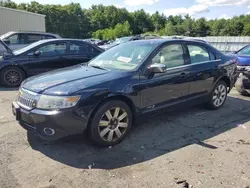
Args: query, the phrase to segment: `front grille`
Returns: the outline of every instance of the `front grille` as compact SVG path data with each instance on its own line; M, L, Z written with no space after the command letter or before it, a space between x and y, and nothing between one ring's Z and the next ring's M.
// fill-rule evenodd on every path
M28 110L32 110L30 109L34 108L38 94L35 93L24 89L20 89L18 94L17 101L20 106Z

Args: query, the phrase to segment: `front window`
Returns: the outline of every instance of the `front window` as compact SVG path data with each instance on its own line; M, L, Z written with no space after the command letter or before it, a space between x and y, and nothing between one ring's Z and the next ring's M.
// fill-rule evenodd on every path
M57 43L53 44L49 44L42 47L37 50L37 51L41 51L42 52L42 56L52 56L64 54L66 53L66 43Z
M115 69L122 70L133 70L140 66L143 62L146 57L158 46L158 44L151 42L150 43L140 42L134 43L136 42L132 42L128 43L125 43L110 49L106 51L93 60L89 63L89 66L97 66L105 68Z
M184 60L184 56L183 49L181 44L170 44L172 45L168 45L162 48L158 53L152 60L152 64L159 64L157 63L163 64L168 68L173 68L177 67L182 66L185 64Z
M250 56L250 46L248 46L244 48L238 52L238 55L246 56Z
M43 43L43 41L38 41L36 42L31 44L25 47L18 50L16 50L12 53L15 55L19 55L28 51L39 45Z

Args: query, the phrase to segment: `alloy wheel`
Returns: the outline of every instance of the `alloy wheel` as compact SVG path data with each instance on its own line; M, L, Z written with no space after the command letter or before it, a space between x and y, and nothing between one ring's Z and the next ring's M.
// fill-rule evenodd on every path
M106 111L102 116L99 122L98 126L99 134L102 139L107 142L114 142L116 141L124 135L129 125L129 118L128 113L124 109L119 107L115 107Z
M221 84L219 84L215 89L213 95L213 102L214 106L219 107L224 103L227 95L227 89L225 85Z

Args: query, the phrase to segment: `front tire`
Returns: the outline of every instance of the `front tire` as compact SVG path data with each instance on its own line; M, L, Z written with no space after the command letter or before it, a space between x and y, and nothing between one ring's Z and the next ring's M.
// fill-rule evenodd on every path
M105 147L115 145L122 141L125 138L129 131L132 124L132 114L131 110L125 102L115 100L113 101L109 101L103 104L96 112L93 117L89 127L90 138L92 139L94 143L102 147Z
M8 68L4 68L0 73L0 79L3 85L7 87L18 87L22 82L25 78L25 73L20 68L16 67L6 67Z
M227 93L228 95L227 88L227 84L222 80L218 82L215 86L213 90L209 96L208 103L207 101L207 106L209 109L216 110L222 107L224 104L227 98Z

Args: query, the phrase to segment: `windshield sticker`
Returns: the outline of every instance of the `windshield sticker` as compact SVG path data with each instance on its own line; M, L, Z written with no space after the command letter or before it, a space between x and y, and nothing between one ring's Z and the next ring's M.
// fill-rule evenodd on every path
M128 63L133 59L126 57L121 56L117 58L117 60L123 62Z

